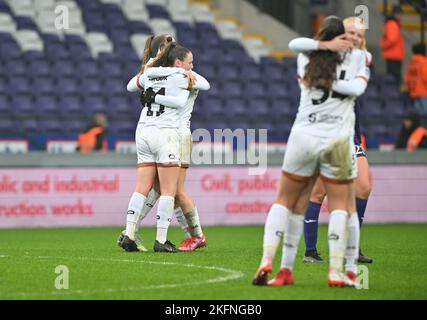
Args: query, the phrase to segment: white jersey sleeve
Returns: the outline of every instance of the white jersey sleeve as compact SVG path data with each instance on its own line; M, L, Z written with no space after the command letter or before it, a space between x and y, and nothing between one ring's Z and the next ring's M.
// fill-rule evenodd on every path
M318 50L319 42L310 38L309 38L302 37L291 40L288 45L289 49L295 52L296 53L300 53Z
M194 71L192 71L192 72L196 78L196 82L194 86L193 85L192 90L197 90L206 91L210 89L210 84L205 78Z
M167 106L173 108L182 108L185 106L189 96L190 92L187 90L183 90L180 92L175 96L160 95L156 95L155 100L156 103Z
M333 83L333 91L339 92L339 93L357 97L361 95L365 92L370 76L370 72L369 68L366 63L366 52L359 50L353 50L351 57L351 66L355 66L354 67L355 72L353 78L350 74L350 78L346 80L339 80Z
M128 82L127 87L127 91L132 92L141 91L144 86L144 81L142 76L140 75L136 75ZM138 79L139 77L139 81L138 83ZM139 87L138 85L139 83Z

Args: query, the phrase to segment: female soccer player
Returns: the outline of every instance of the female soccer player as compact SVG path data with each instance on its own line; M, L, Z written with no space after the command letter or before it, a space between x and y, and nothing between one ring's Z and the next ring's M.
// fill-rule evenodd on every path
M174 213L187 238L182 241L180 249L184 251L190 251L207 245L207 241L202 231L198 212L192 200L185 191L184 185L186 169L181 170L178 188L176 206ZM180 126L180 150L182 159L181 164L182 168L188 167L189 161L191 154L191 146L192 142L189 128L191 113L199 90L208 90L210 86L206 79L194 72L192 63L193 57L190 51L184 61L177 60L177 65L184 69L184 74L194 81L190 96L185 107L181 109ZM138 83L138 80L147 68L162 51L166 45L174 40L172 36L168 35L162 35L158 36L152 36L147 40L144 52L143 62L140 73L128 82L127 91L137 91L143 89ZM147 251L143 245L142 240L137 232L142 219L146 216L156 203L160 196L158 182L156 181L155 185L149 193L143 209L136 226L136 241L139 251ZM167 70L173 68L163 68L163 71L158 71L158 76L168 76L178 71L175 70ZM124 230L119 237L118 242L120 247L125 233ZM185 216L181 207L184 207ZM152 69L151 72L157 72Z
M359 50L354 50L347 54L342 54L329 51L314 51L307 55L298 54L298 73L301 92L300 106L289 138L282 169L282 174L277 198L268 215L264 231L263 254L260 266L253 281L254 285L285 285L294 283L292 271L300 238L303 230L303 221L312 187L318 175L323 179L329 201L330 219L328 232L330 257L328 284L332 286L357 286L356 282L341 272L345 247L345 234L347 227L347 219L351 219L355 210L352 182L357 175L353 152L354 147L353 142L355 115L353 110L355 97L361 95L366 88L369 75L366 70L364 53ZM329 41L345 32L343 22L334 16L326 18L315 38L319 41ZM281 236L284 236L281 268L275 278L268 282L268 276L272 270L272 264ZM292 40L289 46L293 50Z
M176 252L180 251L167 239L167 231L171 220L180 171L179 164L179 135L178 131L179 115L177 108L183 108L187 101L192 84L191 80L181 73L177 73L163 77L151 76L147 69L138 80L138 84L144 88L144 105L136 132L136 140L138 160L137 185L129 204L127 216L126 232L121 245L127 251L139 251L135 242L135 228L140 216L148 194L152 187L157 175L159 180L161 194L157 214L157 235L153 250L163 252ZM168 67L175 66L177 60L183 60L188 53L188 49L179 46L172 41L152 64L153 67Z
M363 221L368 199L372 189L371 176L365 151L362 146L362 142L359 121L359 105L356 100L355 109L356 116L354 141L357 160L358 175L355 181L356 191L356 207L360 229ZM318 219L321 206L326 194L325 188L321 179L317 179L315 186L310 197L310 201L304 222L304 234L306 246L305 255L303 259L304 262L323 262L316 248L317 241ZM343 51L340 45L345 45L345 41L350 41L355 48L359 48L365 52L367 65L370 65L372 57L366 48L365 29L361 20L356 17L350 17L343 20L346 32L345 39L338 39L333 43L320 43L318 49L327 48L333 51ZM358 251L358 263L373 263L372 259L362 254L361 250ZM299 51L304 51L304 43L298 47ZM312 46L308 38L305 44Z

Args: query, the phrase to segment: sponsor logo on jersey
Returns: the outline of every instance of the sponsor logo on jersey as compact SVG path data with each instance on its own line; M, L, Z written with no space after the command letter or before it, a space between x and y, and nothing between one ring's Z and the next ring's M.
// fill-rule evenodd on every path
M176 158L174 154L169 154L169 158L170 160L174 160Z
M158 82L163 81L165 81L169 78L166 76L162 77L149 77L149 80L152 81Z
M135 214L135 211L131 210L129 210L128 209L127 214L133 214L131 215Z

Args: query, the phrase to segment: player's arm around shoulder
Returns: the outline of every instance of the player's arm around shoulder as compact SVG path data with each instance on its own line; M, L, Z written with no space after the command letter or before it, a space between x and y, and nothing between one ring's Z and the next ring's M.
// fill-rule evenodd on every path
M127 87L127 91L132 92L134 92L144 90L144 84L145 80L143 76L143 73L140 73L136 75L128 82Z

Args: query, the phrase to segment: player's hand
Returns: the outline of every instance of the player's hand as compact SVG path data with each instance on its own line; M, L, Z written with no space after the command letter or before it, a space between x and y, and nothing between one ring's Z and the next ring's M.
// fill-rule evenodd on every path
M144 93L143 95L143 99L144 105L146 105L155 103L155 98L156 94L152 88L148 88Z
M328 50L336 52L344 51L348 51L352 49L353 48L353 44L349 41L347 40L345 35L344 34L334 38L333 40L329 41L324 41L323 44L325 49Z
M191 82L191 83L193 87L196 82L197 81L195 75L190 71L185 70L183 73Z

